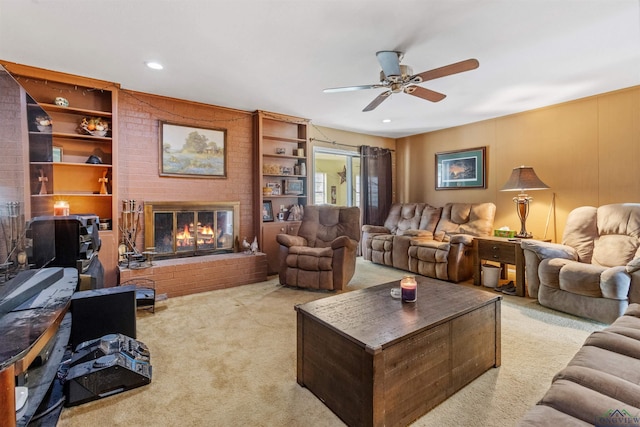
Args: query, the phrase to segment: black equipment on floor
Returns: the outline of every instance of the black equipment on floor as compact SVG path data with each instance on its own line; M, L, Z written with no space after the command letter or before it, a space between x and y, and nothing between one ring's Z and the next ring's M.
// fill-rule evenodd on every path
M71 331L70 344L73 348L84 342L95 339L105 335L117 333L136 338L136 286L130 285L76 292L71 299L72 326Z
M108 334L98 339L85 342L80 344L72 356L64 387L65 397L65 407L73 406L113 395L118 393L149 384L152 376L152 367L150 363L150 354L146 345L141 342L121 334Z
M32 240L32 246L27 248L28 262L36 269L44 266L51 267L69 267L78 268L79 272L91 275L94 288L102 288L104 284L104 270L97 256L101 246L99 234L99 217L93 214L84 214L80 215L56 216L42 216L33 218L27 226L26 237Z

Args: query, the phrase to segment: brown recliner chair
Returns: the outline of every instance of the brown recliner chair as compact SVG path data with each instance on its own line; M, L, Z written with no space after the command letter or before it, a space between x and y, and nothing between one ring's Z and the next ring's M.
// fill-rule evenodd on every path
M587 206L578 207L568 214L561 244L525 239L521 241L526 263L526 277L529 296L536 298L540 304L560 311L610 324L625 312L629 303L640 303L640 203L620 203L604 205L599 207Z
M297 236L285 234L278 234L276 238L280 246L280 257L279 280L282 285L328 290L340 290L344 288L354 275L358 243L360 239L360 211L358 207L341 207L326 205L319 206L306 206L304 210L304 216Z

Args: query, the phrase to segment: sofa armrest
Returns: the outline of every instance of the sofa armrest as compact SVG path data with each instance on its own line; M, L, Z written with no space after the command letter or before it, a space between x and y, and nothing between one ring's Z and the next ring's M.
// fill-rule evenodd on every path
M420 246L425 247L442 250L448 253L450 246L451 246L449 242L444 242L435 240L428 238L423 238L417 237L419 238L412 238L410 241L410 246Z
M529 297L537 298L540 285L539 266L541 260L551 258L559 258L577 261L577 252L572 248L568 246L559 244L528 239L522 239L520 244L525 258L525 274Z
M466 246L472 246L473 242L474 236L467 234L450 234L449 237L449 241L451 244L455 244L460 243L465 245Z
M287 234L279 234L275 236L279 244L287 247L298 246L308 246L308 243L306 239L300 236L296 236Z
M637 271L640 271L640 257L634 259L627 264L625 268L627 273L631 274Z
M432 232L427 230L414 229L411 229L403 231L402 235L411 237L412 238L420 238L431 239L433 238L433 234Z
M628 299L631 279L630 275L626 273L625 268L620 266L616 266L607 269L602 272L600 276L600 286L603 297L618 300L624 300Z
M363 225L362 227L362 231L368 233L389 234L391 234L390 230L383 226L369 225Z
M555 258L559 258L577 261L578 257L576 250L569 246L556 243L545 242L534 240L522 239L520 244L522 249L526 251L530 251L536 254L539 259Z
M350 238L346 236L339 236L331 242L331 248L334 250L341 248L346 248L350 250L354 250L357 247L358 243L357 241Z

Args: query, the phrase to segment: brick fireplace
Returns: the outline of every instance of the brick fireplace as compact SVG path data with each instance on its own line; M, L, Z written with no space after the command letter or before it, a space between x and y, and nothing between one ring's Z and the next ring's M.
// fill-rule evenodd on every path
M154 247L157 254L151 267L138 269L119 268L120 283L142 279L152 279L155 283L156 295L165 294L172 297L243 285L267 280L267 261L264 252L253 255L238 252L240 209L240 202L144 202L145 233L144 248Z
M240 208L240 202L144 202L145 248L153 248L156 253L156 259L162 259L236 252L238 247L239 212Z

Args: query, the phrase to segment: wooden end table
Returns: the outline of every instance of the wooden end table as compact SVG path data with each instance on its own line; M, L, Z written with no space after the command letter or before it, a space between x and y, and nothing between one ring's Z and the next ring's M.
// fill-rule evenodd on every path
M474 285L481 285L481 270L482 260L487 260L499 262L502 269L502 279L507 278L506 264L515 266L516 276L516 295L522 297L526 296L525 271L525 263L524 254L520 244L521 238L513 238L491 237L474 237ZM550 239L537 239L543 241L550 241Z

